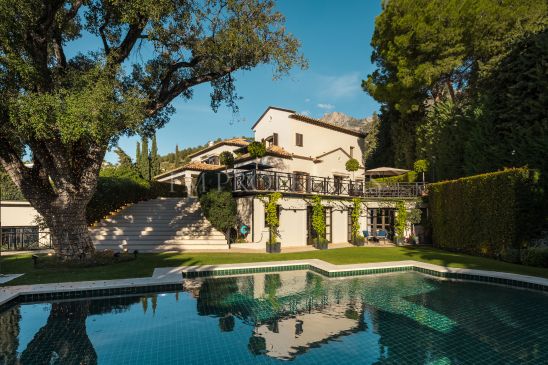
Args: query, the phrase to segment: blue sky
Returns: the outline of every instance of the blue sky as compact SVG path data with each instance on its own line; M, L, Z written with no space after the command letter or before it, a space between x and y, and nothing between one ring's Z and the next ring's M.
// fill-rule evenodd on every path
M296 69L281 80L272 80L272 67L268 65L235 74L238 95L244 98L239 103L239 115L233 115L231 110L222 106L216 114L211 110L209 98L210 85L200 85L194 89L194 97L190 100L176 99L173 104L177 110L168 124L157 132L159 151L162 155L174 151L177 143L180 149L203 144L212 139L246 135L252 137L251 127L268 105L287 108L318 118L327 112L340 111L355 117L367 117L380 106L360 88L361 82L374 68L370 61L372 51L370 42L374 27L374 19L381 11L380 0L355 0L339 1L317 0L279 0L276 7L286 16L286 29L302 42L302 51L309 62L309 68L305 70ZM89 46L99 46L98 42L87 37L69 46L68 52L69 56ZM137 138L121 137L119 145L133 157ZM110 151L106 159L115 163L116 156Z

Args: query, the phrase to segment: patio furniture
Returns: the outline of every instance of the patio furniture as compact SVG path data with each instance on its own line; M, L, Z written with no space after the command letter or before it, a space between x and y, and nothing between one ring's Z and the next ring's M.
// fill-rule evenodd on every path
M378 240L382 239L384 243L385 242L387 238L388 232L386 230L380 229L382 230L378 230L376 236Z

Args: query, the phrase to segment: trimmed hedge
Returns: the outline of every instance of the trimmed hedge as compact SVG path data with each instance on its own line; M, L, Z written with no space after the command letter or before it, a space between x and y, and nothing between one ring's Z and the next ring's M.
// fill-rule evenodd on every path
M231 192L213 190L203 194L199 198L200 205L204 215L217 230L226 234L226 232L236 227L237 223L237 204Z
M529 239L539 232L543 222L545 212L542 211L543 191L540 185L538 173L524 168L515 168L502 171L484 174L429 185L429 203L434 245L446 249L469 253L469 254L501 258L514 250L525 248Z
M160 196L165 197L182 197L186 196L186 187L182 185L173 185L173 192L170 183L152 181L151 183L141 179L126 178L122 177L100 176L98 182L96 192L87 207L86 212L87 219L89 224L99 221L105 216L126 204L138 202L144 200L152 199Z

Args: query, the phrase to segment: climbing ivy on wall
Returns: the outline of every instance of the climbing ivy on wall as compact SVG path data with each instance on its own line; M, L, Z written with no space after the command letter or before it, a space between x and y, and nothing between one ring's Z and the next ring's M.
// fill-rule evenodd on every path
M326 226L324 212L324 208L322 204L322 201L320 196L317 195L312 198L312 226L317 234L319 239L325 239L326 233Z
M266 197L266 199L263 199L263 204L265 205L266 217L266 224L269 228L269 243L273 244L277 242L277 238L279 238L279 233L278 229L279 225L278 206L278 201L282 198L282 194L279 192L273 192Z
M353 205L351 217L351 230L352 238L353 240L357 238L358 237L360 228L359 219L362 213L362 203L360 198L354 198L352 201Z

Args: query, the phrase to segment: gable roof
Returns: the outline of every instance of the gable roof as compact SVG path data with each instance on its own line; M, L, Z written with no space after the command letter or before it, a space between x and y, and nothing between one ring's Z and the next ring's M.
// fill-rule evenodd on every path
M266 156L271 156L292 159L294 155L281 147L277 146L271 146L266 149ZM235 162L242 162L247 161L253 159L248 152L236 158Z
M225 145L240 147L242 147L247 146L250 142L243 138L229 138L231 139L227 139L217 142L210 146L208 146L198 151L188 155L189 158L192 158L196 156L214 149L220 146Z
M216 165L208 164L200 162L191 162L184 165L168 171L164 172L153 177L155 179L161 178L180 172L188 170L195 171L213 171L225 169L225 165Z
M277 107L269 106L258 119L251 128L253 131L269 110L273 109L290 113L289 118L308 123L329 129L348 134L363 138L367 135L366 133L342 127L313 118L296 113L294 110L286 109Z
M253 125L251 128L253 130L266 114L268 111L272 109L286 112L294 114L295 113L297 113L293 110L287 109L271 106L268 106L266 110L263 113L257 120Z

